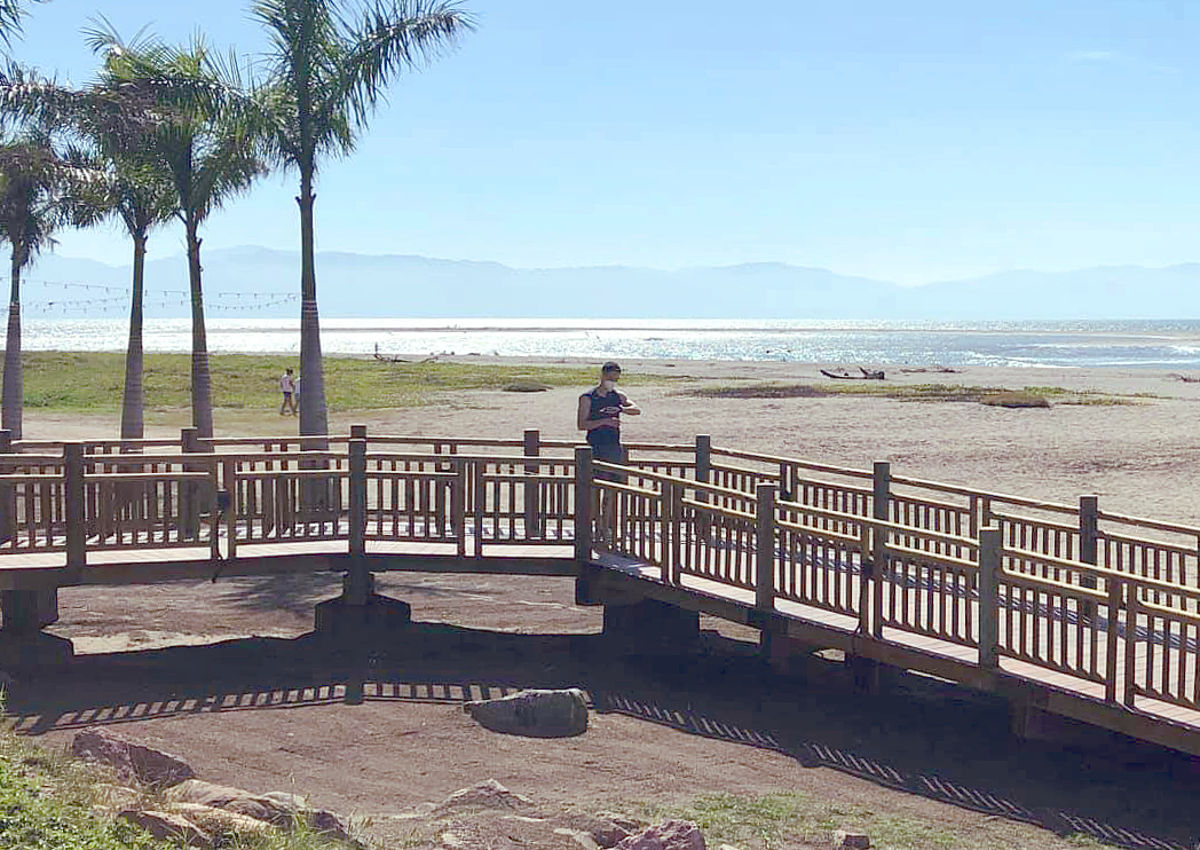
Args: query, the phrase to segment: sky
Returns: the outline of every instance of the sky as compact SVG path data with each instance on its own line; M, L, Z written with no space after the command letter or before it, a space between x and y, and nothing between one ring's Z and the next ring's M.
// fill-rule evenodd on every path
M705 0L610 0L602 4L557 0L467 0L478 28L430 66L399 76L351 157L324 163L317 187L317 250L496 261L518 267L629 265L670 269L751 262L783 262L911 284L971 277L1008 269L1066 270L1101 265L1166 265L1200 260L1200 152L1200 5L1190 0L978 0L853 0L760 0L751 6ZM88 83L96 66L80 32L98 14L128 38L145 25L167 40L183 42L200 29L212 44L253 57L267 46L244 0L52 0L31 7L23 38L13 43L13 57L74 84ZM213 216L203 232L205 250L251 244L294 251L300 245L294 174L272 176ZM117 229L62 233L58 253L125 265L132 249ZM152 256L182 252L182 231L172 226L151 237Z

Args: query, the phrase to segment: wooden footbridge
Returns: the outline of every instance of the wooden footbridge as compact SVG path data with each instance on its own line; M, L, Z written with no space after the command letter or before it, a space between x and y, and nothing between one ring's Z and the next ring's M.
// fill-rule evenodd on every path
M903 477L883 463L859 470L714 446L703 436L690 445L632 444L626 466L596 462L587 448L526 432L522 439L492 440L370 435L359 425L346 436L199 440L190 428L177 440L8 443L0 434L0 661L30 663L52 638L40 631L57 619L57 590L66 586L329 570L345 574L339 612L366 612L380 600L372 594L371 574L391 569L575 576L580 603L605 605L606 629L634 630L638 639L684 640L697 630L699 612L758 628L764 653L780 663L792 652L839 648L868 683L887 666L917 671L1010 697L1019 730L1030 734L1064 717L1200 755L1200 527L1109 513L1090 495L1068 505Z

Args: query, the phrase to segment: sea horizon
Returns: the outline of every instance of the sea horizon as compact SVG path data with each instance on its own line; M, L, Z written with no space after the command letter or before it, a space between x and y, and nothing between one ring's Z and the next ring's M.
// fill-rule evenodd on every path
M337 356L491 356L554 359L625 358L629 359L843 363L906 365L1200 369L1200 320L958 321L901 321L810 319L697 319L585 318L563 319L527 318L330 318L322 319L322 353ZM23 322L23 349L30 351L124 351L128 333L127 319L32 319ZM293 356L299 353L299 319L209 318L207 332L209 352ZM147 319L144 345L146 351L187 353L191 344L189 319Z

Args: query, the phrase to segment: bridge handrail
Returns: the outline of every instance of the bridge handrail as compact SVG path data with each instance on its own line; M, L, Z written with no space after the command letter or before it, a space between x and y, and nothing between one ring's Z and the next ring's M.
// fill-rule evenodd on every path
M710 449L712 454L752 461L774 464L784 464L814 471L866 479L872 478L873 474L869 471L820 463L782 456L738 450L722 446L714 446Z

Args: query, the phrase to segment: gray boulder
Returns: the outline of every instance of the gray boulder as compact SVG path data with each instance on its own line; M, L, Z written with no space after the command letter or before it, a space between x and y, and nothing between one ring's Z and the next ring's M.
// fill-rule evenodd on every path
M195 777L195 771L183 760L158 750L126 740L103 729L85 729L75 735L72 744L72 753L77 758L111 766L122 781L127 782L133 781L159 788L172 786Z
M588 729L588 708L583 692L576 688L560 690L530 689L503 698L466 702L463 710L486 728L497 732L534 737L568 737L581 734Z

